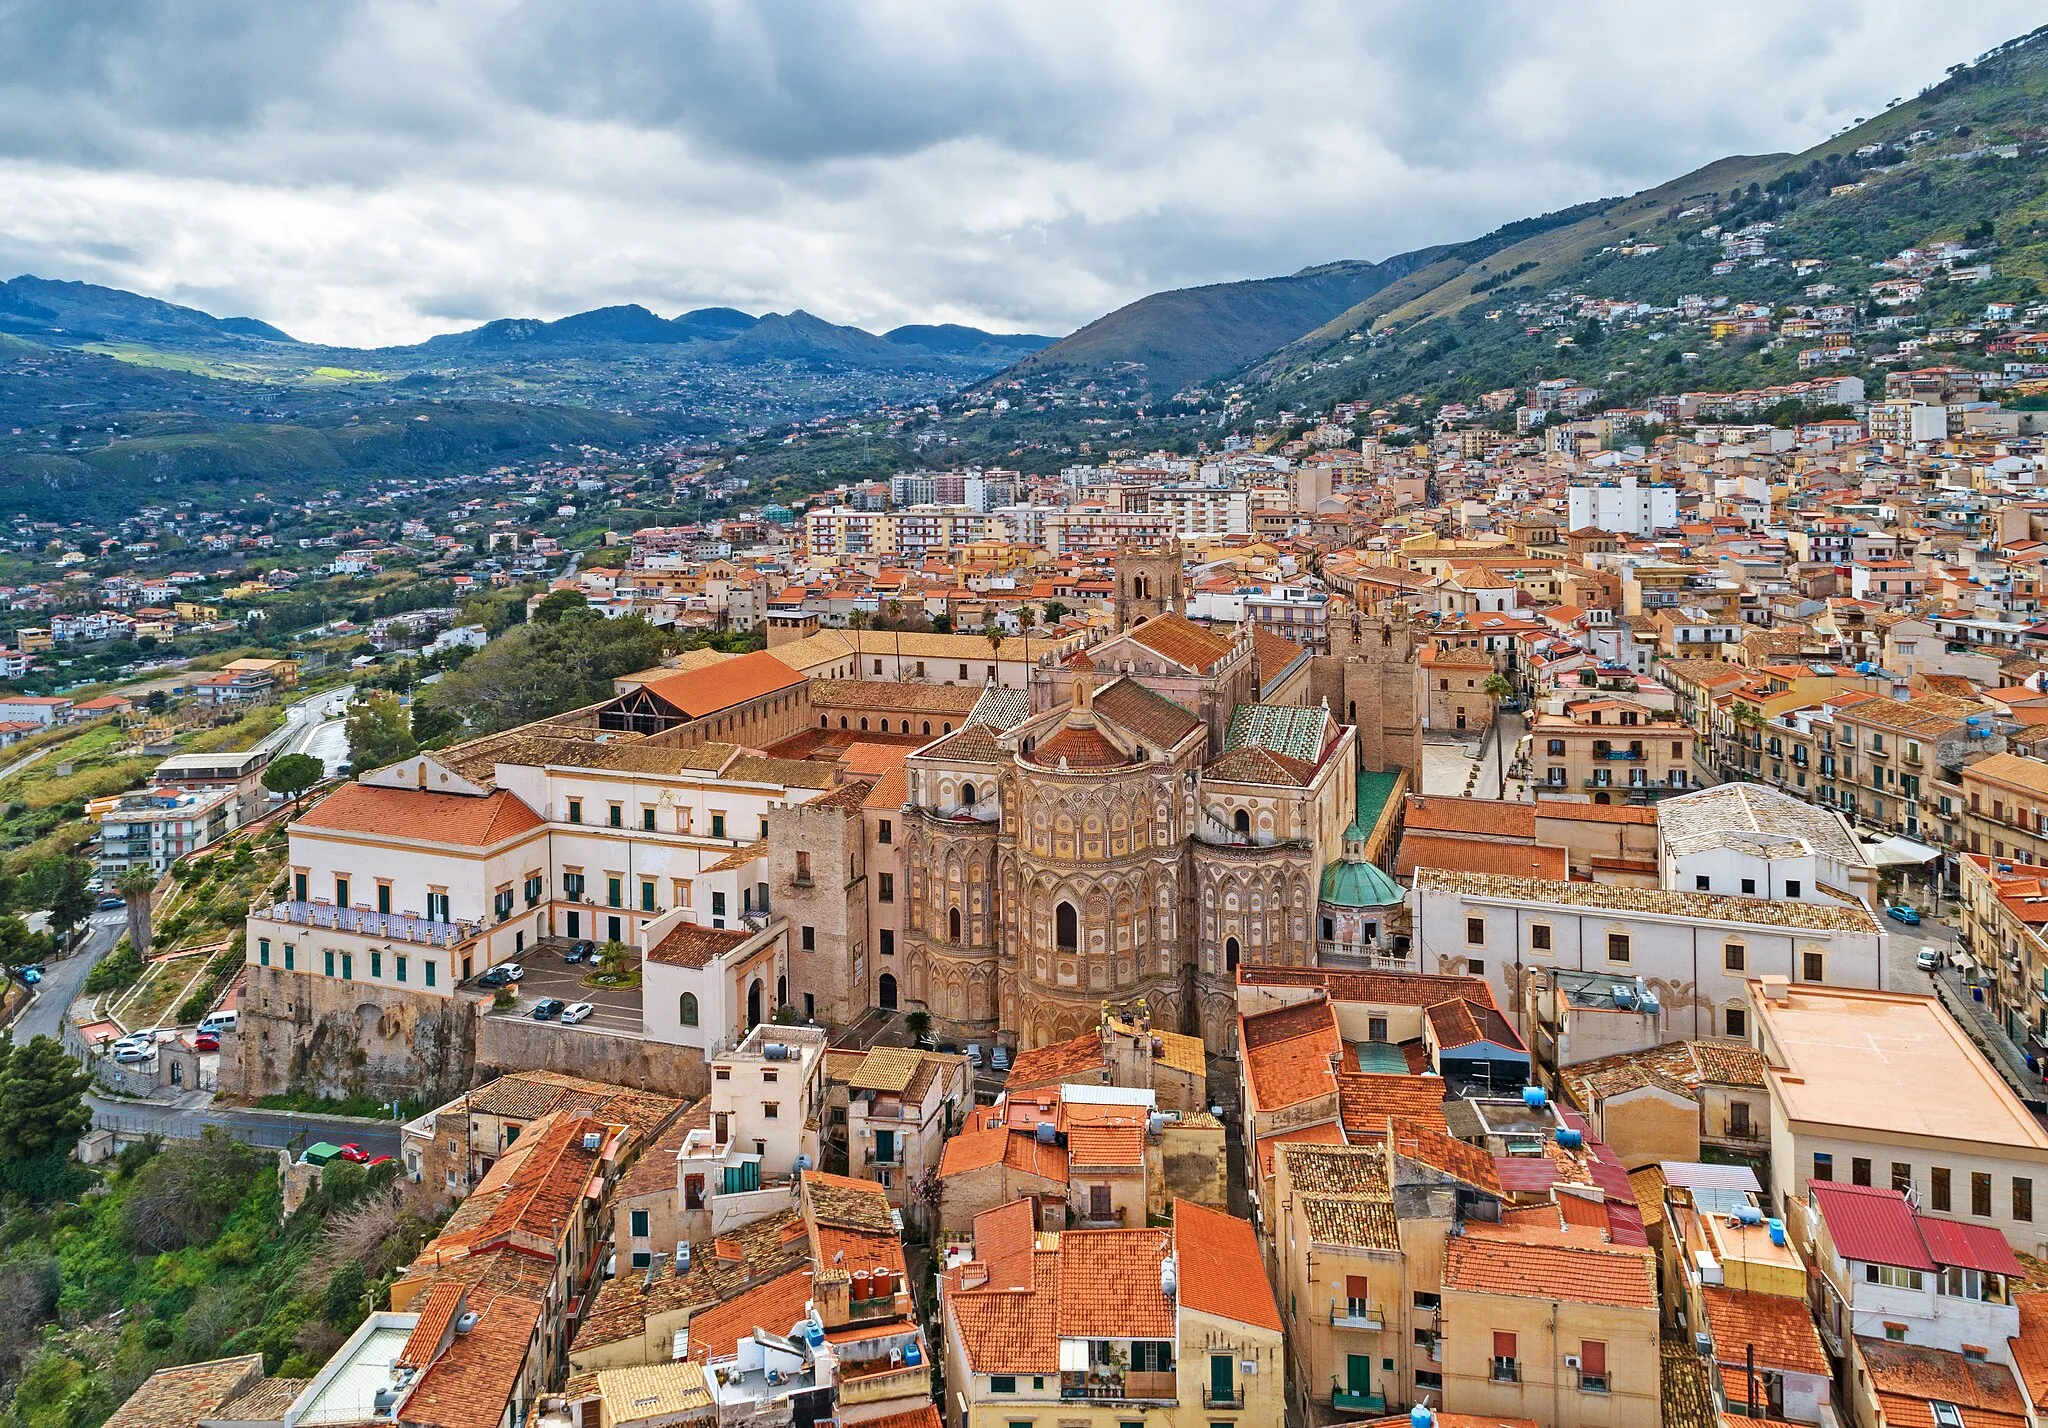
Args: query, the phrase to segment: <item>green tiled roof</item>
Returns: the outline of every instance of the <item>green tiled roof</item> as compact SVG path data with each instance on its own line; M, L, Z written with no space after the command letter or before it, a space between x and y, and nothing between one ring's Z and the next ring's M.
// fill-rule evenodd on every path
M1253 745L1312 764L1317 762L1327 735L1329 715L1326 709L1262 704L1242 704L1234 710L1226 730L1225 751Z
M1339 860L1324 868L1320 884L1319 901L1333 906L1357 908L1391 906L1404 901L1404 892L1392 878L1374 864L1361 861Z
M1368 839L1383 813L1402 775L1399 769L1386 772L1361 771L1357 774L1355 817L1345 835L1347 839L1361 841Z

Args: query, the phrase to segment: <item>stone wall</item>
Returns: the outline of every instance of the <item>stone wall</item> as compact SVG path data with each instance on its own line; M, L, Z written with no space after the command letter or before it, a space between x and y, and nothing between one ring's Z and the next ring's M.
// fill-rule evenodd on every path
M439 997L251 965L237 1033L227 1044L236 1054L221 1057L221 1091L230 1098L250 1099L297 1090L324 1096L366 1095L379 1100L410 1099L435 1105L506 1072L539 1069L691 1098L708 1094L708 1070L699 1050L626 1035L519 1018L481 1016L482 1004L465 996Z

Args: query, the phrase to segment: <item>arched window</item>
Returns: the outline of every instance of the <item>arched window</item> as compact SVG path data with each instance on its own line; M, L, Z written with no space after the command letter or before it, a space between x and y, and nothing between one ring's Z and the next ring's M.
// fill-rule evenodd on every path
M847 716L841 716L839 721L841 729L848 729L848 720Z
M1078 940L1077 914L1073 904L1064 901L1057 905L1055 916L1056 926L1056 945L1062 949L1071 950L1076 948Z
M780 1008L788 1005L788 992L786 976L778 976L776 992L776 1006Z
M1241 956L1241 949L1239 941L1235 936L1226 940L1225 951L1226 971L1234 971L1238 968Z
M828 718L830 716L822 715L820 717L820 727L829 727Z
M948 733L952 732L950 721L945 721L942 726L943 732Z
M949 940L957 945L961 940L962 924L960 909L956 907L949 910L948 921Z
M869 722L867 716L862 716L860 723L861 730L865 731L869 729Z
M922 722L922 734L929 735L931 731L931 727L929 719Z
M963 806L971 808L978 802L976 786L971 782L961 784L960 798Z
M684 992L680 998L680 1021L683 1026L692 1027L699 1025L699 1006L697 997L694 993Z
M1237 833L1248 836L1250 831L1250 817L1248 811L1240 809L1235 812L1233 819L1233 827Z

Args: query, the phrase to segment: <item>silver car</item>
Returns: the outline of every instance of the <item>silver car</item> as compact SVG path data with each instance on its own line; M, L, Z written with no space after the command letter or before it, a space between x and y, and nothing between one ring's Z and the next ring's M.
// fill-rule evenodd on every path
M591 1016L594 1010L593 1004L586 1002L576 1002L565 1008L560 1015L560 1022L567 1024L572 1024L582 1022Z

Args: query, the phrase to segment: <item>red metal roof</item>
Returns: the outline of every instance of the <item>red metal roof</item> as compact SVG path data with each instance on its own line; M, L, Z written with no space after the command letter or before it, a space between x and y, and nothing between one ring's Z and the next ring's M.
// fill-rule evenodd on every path
M1886 1187L1855 1186L1833 1182L1809 1181L1809 1190L1838 1252L1846 1259L1933 1271L1937 1268L1915 1222L1915 1214L1901 1193Z
M2003 1234L1994 1228L1919 1215L1916 1219L1918 1231L1932 1257L1937 1263L2008 1275L2019 1275L2023 1272Z

